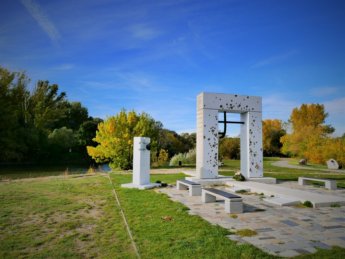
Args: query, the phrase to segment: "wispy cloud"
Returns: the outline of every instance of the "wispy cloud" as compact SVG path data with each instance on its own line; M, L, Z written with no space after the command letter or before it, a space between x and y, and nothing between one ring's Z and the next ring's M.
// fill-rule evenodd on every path
M36 21L38 24L48 36L51 39L53 43L57 45L60 37L60 35L57 29L50 19L48 17L46 13L44 12L39 4L33 0L21 0L21 2L30 14Z
M70 70L76 67L75 66L74 64L66 63L65 64L61 64L55 67L54 66L54 70L60 70L65 71Z
M270 95L268 96L263 96L263 115L264 119L279 119L284 121L288 120L289 117L294 107L299 107L300 103L288 99L284 96L280 95Z
M319 87L311 89L311 94L318 97L326 96L330 95L335 94L339 91L339 87Z
M335 129L334 135L336 136L340 136L345 133L345 122L344 118L345 110L345 97L341 97L341 98L334 99L323 103L326 111L329 115L326 120L327 125L328 123L332 125Z
M273 56L267 58L260 61L256 63L251 67L255 68L258 68L274 64L279 63L289 58L297 53L297 51L295 50L291 50L291 51L281 54L280 54Z
M324 102L325 107L327 112L331 115L334 114L336 114L344 116L345 112L345 97L341 97L330 101Z
M159 31L150 26L146 24L133 24L135 25L131 25L128 29L133 37L140 40L150 40L156 38L160 33Z

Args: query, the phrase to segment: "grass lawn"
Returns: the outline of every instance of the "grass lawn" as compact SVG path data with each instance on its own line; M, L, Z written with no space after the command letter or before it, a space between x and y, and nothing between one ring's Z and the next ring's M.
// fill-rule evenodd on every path
M333 179L337 180L337 184L338 188L345 188L345 173L332 173L323 171L313 170L308 170L289 168L280 167L272 165L272 163L280 159L278 158L264 157L264 176L277 178L279 180L290 180L297 181L299 176L302 176L316 178L322 178ZM237 170L240 170L240 160L224 160L224 165L221 169L220 174L232 176ZM321 183L316 183L317 185Z
M4 182L0 182L0 258L102 258L135 258L136 256L112 191L112 186L106 174L39 178ZM110 173L110 175L140 254L142 258L274 258L249 244L240 245L230 240L225 236L231 233L221 227L212 225L197 216L188 215L188 210L184 205L172 201L165 195L152 190L123 189L119 184L131 181L131 175ZM303 256L307 258L345 258L345 249L335 248L331 250L320 250L317 254ZM184 176L182 173L171 175L152 175L151 180L172 183Z
M0 182L0 258L60 258L64 257L73 258L134 258L135 254L112 192L112 187L106 175L89 176L85 175L81 177L71 176L66 178L60 177L52 177L5 182ZM226 237L228 231L218 226L213 226L199 217L189 215L187 209L183 205L171 201L167 196L151 190L140 191L133 189L124 189L118 186L122 183L131 181L131 175L110 174L122 206L142 258L224 258L228 257L245 258L270 258L270 256L250 245L237 245ZM152 175L152 181L159 180L172 183L183 177L183 173L173 175Z

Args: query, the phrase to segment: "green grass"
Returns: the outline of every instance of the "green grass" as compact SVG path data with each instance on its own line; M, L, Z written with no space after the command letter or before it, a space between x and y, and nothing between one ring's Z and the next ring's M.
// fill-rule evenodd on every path
M55 165L42 165L38 166L28 165L22 165L20 166L0 166L0 181L7 180L15 179L30 178L38 177L53 176L64 175L66 171L69 174L80 174L84 173L89 169L84 165L75 165L71 166Z
M111 187L107 178L100 176L90 176L92 177L66 178L51 178L13 182L0 183L0 258L59 258L112 257L116 255L123 257L133 257L134 253L119 214L119 210L115 205L111 192Z
M112 187L105 175L45 178L5 182L0 182L0 258L88 258L92 257L103 258L135 258L135 254L112 193ZM186 207L170 200L167 196L151 190L142 191L134 189L122 189L119 184L131 181L131 175L110 174L142 258L224 258L230 255L245 258L269 258L273 257L250 245L238 245L226 237L228 231L218 226L213 226L199 217L189 215ZM176 173L175 175L152 175L152 181L160 180L171 184L185 175Z
M135 254L112 192L112 187L106 175L91 175L60 177L56 177L0 182L0 258L91 258L135 258ZM153 190L122 189L120 185L131 181L131 175L110 173L110 175L142 258L274 258L249 244L238 244L228 239L226 235L230 234L226 229L212 225L199 217L188 214L188 208L179 203L171 201L168 197ZM174 183L177 179L184 178L183 174L151 175L151 181ZM340 257L345 255L345 249L336 248L332 250L321 250L315 255L306 256L314 258L319 255L325 257Z
M272 163L279 160L279 158L264 157L264 176L277 178L279 180L284 180L297 181L299 176L302 176L314 178L318 178L333 179L337 180L337 184L338 188L345 188L345 173L333 173L322 171L312 170L308 170L289 168L280 167L272 165ZM240 160L224 160L224 165L219 173L223 175L233 176L236 171L240 170ZM317 185L322 185L319 183L314 183Z
M242 237L251 237L257 235L257 232L253 230L249 229L240 229L236 231L236 234Z

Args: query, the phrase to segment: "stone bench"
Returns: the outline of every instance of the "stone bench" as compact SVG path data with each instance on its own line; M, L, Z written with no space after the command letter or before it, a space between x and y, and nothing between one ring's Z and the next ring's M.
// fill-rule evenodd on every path
M216 198L224 200L225 204L225 211L228 213L243 213L243 208L242 197L241 197L237 195L233 194L220 190L212 188L204 188L206 189L202 189L202 202L207 203L212 202L216 202Z
M201 194L201 185L197 183L191 181L185 180L177 180L176 184L177 190L189 190L189 196L200 196Z
M298 180L298 184L301 185L306 185L307 181L313 181L324 182L325 184L325 188L332 190L336 190L337 188L336 180L324 179L320 179L304 177L299 177Z

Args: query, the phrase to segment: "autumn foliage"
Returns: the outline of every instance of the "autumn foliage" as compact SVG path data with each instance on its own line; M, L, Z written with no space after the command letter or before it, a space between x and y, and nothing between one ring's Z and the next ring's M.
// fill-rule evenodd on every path
M311 162L318 163L325 163L328 159L333 158L339 162L345 164L344 150L345 138L333 138L329 135L335 130L331 126L324 123L328 115L325 111L324 106L319 104L303 104L300 108L296 108L292 111L289 122L291 123L292 128L292 132L286 135L281 138L282 145L282 152L287 155L297 157L305 158Z
M286 134L286 132L284 128L283 130L283 125L281 120L273 119L266 119L268 120L263 120L263 126L262 124L263 134L263 151L265 156L271 156L280 155L281 153L281 149L282 145L280 141L280 138Z
M146 113L138 114L134 111L127 112L123 110L115 116L110 117L98 125L98 129L96 133L96 137L92 140L99 144L95 147L91 146L87 146L87 152L97 163L108 162L112 168L128 169L132 168L133 146L133 138L141 136L150 137L151 139L151 143L154 147L161 124L153 119Z

